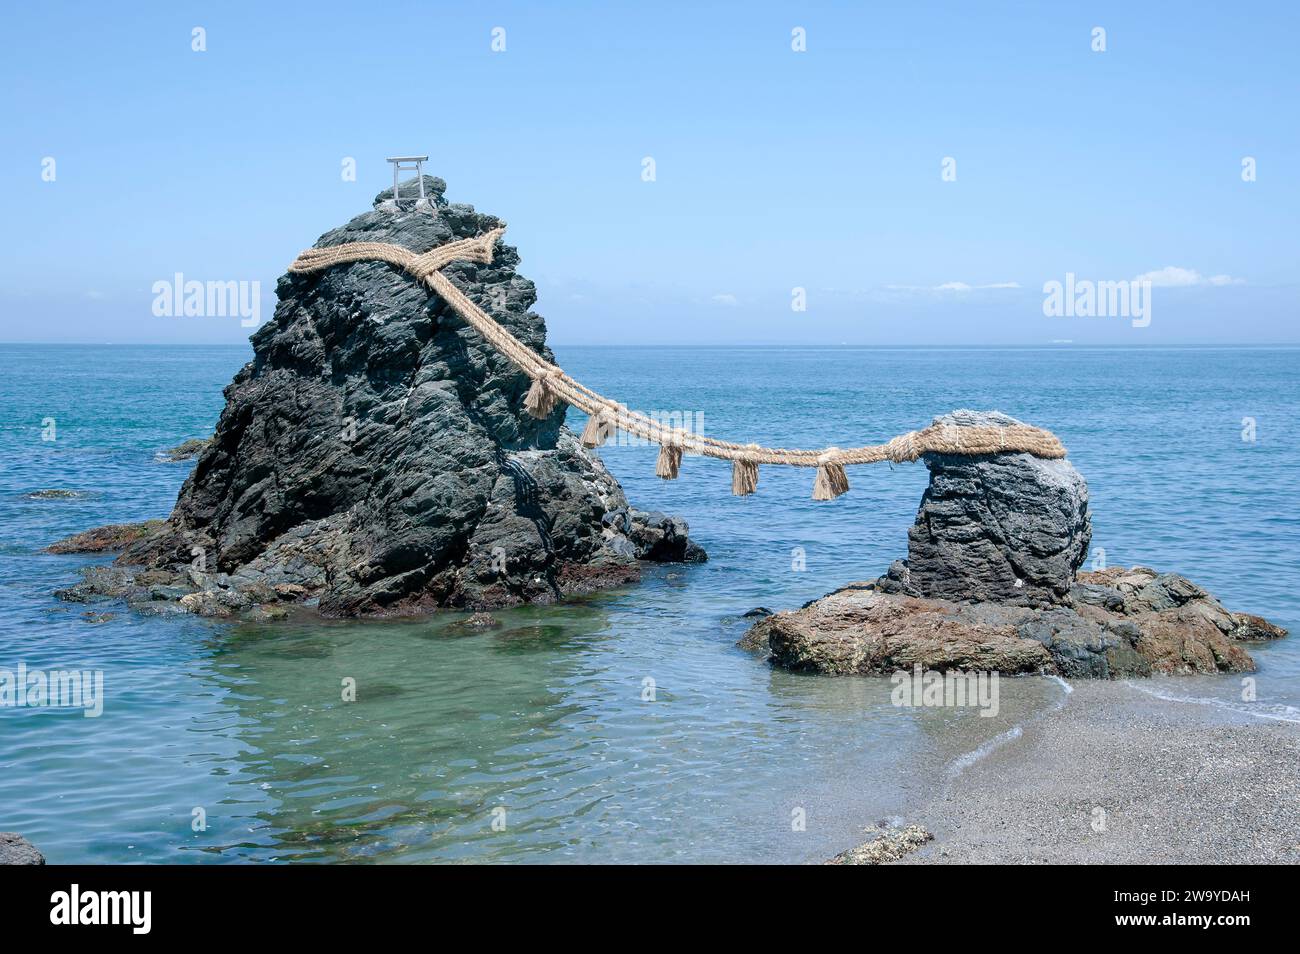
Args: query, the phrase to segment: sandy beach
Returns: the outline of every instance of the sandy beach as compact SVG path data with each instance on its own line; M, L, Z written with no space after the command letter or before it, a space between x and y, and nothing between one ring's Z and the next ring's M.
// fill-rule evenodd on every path
M1167 701L1124 682L1078 682L1060 707L1026 722L1020 733L962 771L940 794L906 821L929 828L935 839L897 863L1094 863L1300 863L1300 725L1195 703Z

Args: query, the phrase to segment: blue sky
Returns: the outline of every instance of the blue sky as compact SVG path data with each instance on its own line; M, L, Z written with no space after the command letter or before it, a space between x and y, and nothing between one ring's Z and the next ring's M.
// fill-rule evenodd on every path
M540 4L318 3L14 4L0 42L0 206L9 238L0 266L0 341L239 342L250 333L237 319L155 317L152 284L181 271L189 280L261 281L269 317L276 277L319 234L364 210L391 178L385 155L423 152L451 198L505 217L555 344L1160 344L1300 342L1297 225L1300 209L1295 6L1283 3ZM1127 318L1047 318L1043 311L1045 281L1130 279L1155 272L1150 325L1136 328ZM341 179L344 157L357 159L357 182ZM807 311L791 310L793 288L806 288ZM491 51L493 27L505 28L506 51ZM1242 181L1242 158L1255 159L1257 181ZM206 30L206 51L191 50L193 27ZM806 52L791 50L793 28L806 30ZM642 181L643 158L654 157L656 181ZM1106 29L1106 52L1092 51L1096 26ZM956 181L942 179L944 157L956 159ZM45 158L55 159L55 181L42 180Z

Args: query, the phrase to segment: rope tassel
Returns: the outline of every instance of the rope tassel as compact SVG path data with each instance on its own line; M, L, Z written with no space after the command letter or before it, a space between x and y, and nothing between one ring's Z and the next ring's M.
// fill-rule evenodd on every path
M738 458L733 461L732 488L733 495L740 496L750 495L756 492L758 480L758 464L756 460L747 458ZM758 445L749 445L756 450Z
M605 411L600 412L589 415L580 437L580 442L583 447L590 449L602 446L614 432L615 428Z
M671 439L669 443L661 444L656 465L656 475L663 479L677 479L683 455L683 448L680 442Z
M533 417L539 419L546 419L554 410L558 401L558 397L551 382L560 372L556 369L549 369L543 371L533 380L524 402L525 410Z
M835 459L839 449L833 448L818 458L818 467L812 495L812 499L822 501L834 499L847 491L849 487L844 465Z

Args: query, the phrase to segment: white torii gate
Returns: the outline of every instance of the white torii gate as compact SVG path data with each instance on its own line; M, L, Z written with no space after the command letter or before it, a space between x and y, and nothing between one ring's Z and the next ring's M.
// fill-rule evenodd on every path
M387 161L393 165L393 204L396 209L399 203L399 179L401 171L415 171L419 192L419 197L416 202L416 209L429 208L432 204L425 194L422 171L422 163L428 160L428 155L422 156L409 156L387 157Z

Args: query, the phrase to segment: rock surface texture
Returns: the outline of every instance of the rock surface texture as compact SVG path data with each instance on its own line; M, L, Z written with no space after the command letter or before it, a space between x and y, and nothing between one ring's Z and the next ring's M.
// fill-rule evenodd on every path
M1040 459L1024 452L977 457L931 454L923 459L932 476L915 521L908 534L908 584L918 595L1036 605L1053 605L1064 597L1087 554L1091 536L1086 482L1067 459ZM1011 425L1021 422L1000 413L960 411L935 418L934 423L950 427Z
M42 865L46 863L43 855L28 841L17 833L9 832L0 832L0 865Z
M916 850L934 839L933 834L921 826L912 825L907 827L885 830L875 838L859 846L840 853L825 863L831 865L878 865L891 863Z
M280 278L275 316L252 336L255 355L225 390L226 406L164 526L127 545L114 568L97 568L63 596L77 600L112 594L220 617L264 606L315 600L327 616L385 615L443 607L487 608L553 599L634 580L639 560L688 561L705 559L680 519L631 509L616 481L564 426L564 405L540 421L523 410L530 381L432 293L400 269L377 261ZM375 209L322 236L317 246L363 241L394 243L420 252L497 227L499 219L444 200L445 182L425 176L432 210L380 209L392 190L379 194ZM552 361L532 282L517 273L517 250L498 241L493 264L452 263L444 274L521 341ZM402 196L417 194L413 179L402 186Z
M1253 671L1255 665L1241 643L1283 637L1285 631L1254 615L1228 612L1214 597L1182 576L1136 567L1078 573L1092 539L1086 485L1067 460L1042 460L1023 453L972 457L926 455L931 480L909 534L909 555L877 580L849 585L795 611L776 613L757 622L740 642L748 648L767 651L773 663L793 670L837 674L883 674L920 665L924 668L1055 674L1070 678L1111 678L1165 674ZM935 419L950 426L1015 423L1003 414L961 411Z

